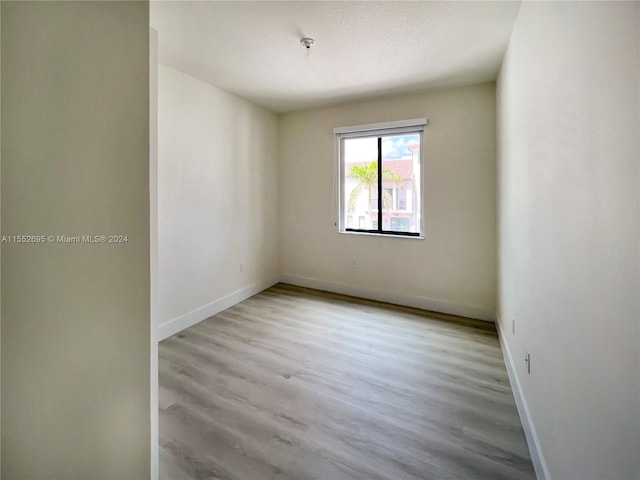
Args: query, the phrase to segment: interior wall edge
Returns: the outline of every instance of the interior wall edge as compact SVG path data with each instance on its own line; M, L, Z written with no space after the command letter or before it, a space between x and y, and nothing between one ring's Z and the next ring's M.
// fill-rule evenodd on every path
M151 354L150 365L150 435L151 441L150 476L151 480L159 480L159 421L158 398L159 387L158 370L158 342L156 338L155 326L157 322L158 310L158 200L158 31L149 27L149 62L149 86L150 154L149 163L150 219L150 283L151 287L150 312L150 350Z

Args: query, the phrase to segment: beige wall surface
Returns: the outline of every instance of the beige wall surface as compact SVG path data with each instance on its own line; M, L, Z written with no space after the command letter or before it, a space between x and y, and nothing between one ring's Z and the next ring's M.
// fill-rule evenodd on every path
M521 8L499 79L499 220L500 322L508 351L514 360L516 375L551 479L640 479L640 432L639 409L640 381L638 338L640 276L639 271L639 40L638 3L594 2L524 2ZM531 352L531 374L525 373L524 350Z
M2 2L2 232L6 235L127 235L127 244L64 244L50 241L44 244L2 244L2 475L4 479L87 479L91 478L144 479L149 477L149 369L150 347L149 286L149 36L148 2Z
M159 65L158 80L158 323L166 324L244 288L277 278L278 272L278 219L277 118L275 114L211 85L164 65ZM242 262L245 271L239 271Z
M496 151L495 84L489 84L390 97L281 115L280 122L280 201L281 273L296 283L327 287L365 295L369 292L384 299L407 301L436 309L452 310L487 319L494 319L496 304ZM338 127L416 118L427 117L429 122L424 134L425 210L425 240L341 234L335 225L336 178L333 128Z

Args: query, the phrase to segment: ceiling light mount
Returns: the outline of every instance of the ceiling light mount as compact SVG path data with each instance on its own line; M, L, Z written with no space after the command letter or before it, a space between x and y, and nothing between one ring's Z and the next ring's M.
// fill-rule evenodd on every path
M300 40L300 42L305 48L307 53L307 57L311 57L311 48L315 41L313 38L305 37Z

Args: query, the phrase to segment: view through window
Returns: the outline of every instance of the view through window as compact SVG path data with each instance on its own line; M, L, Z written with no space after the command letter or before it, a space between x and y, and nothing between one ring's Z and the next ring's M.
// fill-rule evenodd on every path
M341 231L395 235L420 236L422 232L421 208L422 204L421 191L422 128L410 129L404 128L398 133L385 133L384 128L372 134L360 132L340 136Z

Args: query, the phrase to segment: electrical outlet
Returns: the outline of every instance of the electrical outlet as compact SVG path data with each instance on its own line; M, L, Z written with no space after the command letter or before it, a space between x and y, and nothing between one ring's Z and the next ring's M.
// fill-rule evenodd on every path
M242 262L241 262L239 267L239 271L241 272L245 272L246 270L246 264Z
M356 260L353 260L352 265L352 267L354 270L358 269L358 264Z
M526 351L525 352L525 359L524 357L527 373L527 374L531 374L531 356L530 352Z
M512 317L512 334L515 335L516 333L516 321L515 317Z

